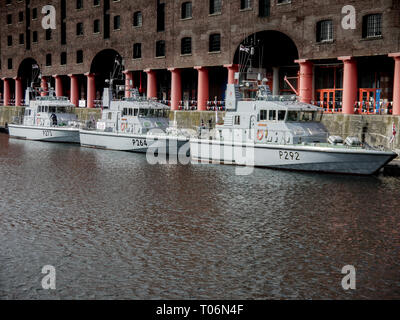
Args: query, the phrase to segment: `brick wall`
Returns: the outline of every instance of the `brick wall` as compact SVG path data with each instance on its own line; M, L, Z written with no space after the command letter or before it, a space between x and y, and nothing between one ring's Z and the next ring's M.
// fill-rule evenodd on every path
M399 35L400 11L398 1L386 0L365 0L361 1L347 0L310 0L306 1L292 0L290 4L277 5L276 0L271 0L271 12L269 17L263 18L258 17L258 0L254 0L251 10L240 10L240 0L222 0L222 14L209 15L208 0L193 0L193 19L181 20L181 0L166 1L166 27L164 32L156 32L156 0L110 1L111 28L110 39L103 39L103 7L93 7L93 0L84 0L84 9L76 10L76 1L67 1L67 45L62 46L60 36L61 0L57 0L50 2L57 8L57 27L50 42L45 40L45 32L41 27L41 7L49 2L42 0L31 0L30 9L38 8L38 19L31 21L31 31L38 31L40 40L27 51L24 45L18 45L18 35L25 32L26 22L18 23L18 11L25 11L25 1L12 0L10 5L6 6L4 0L0 3L0 16L1 34L0 39L1 77L16 77L21 61L28 57L34 58L42 67L43 75L66 74L70 73L81 74L90 71L90 66L96 54L104 49L113 48L125 58L127 69L133 70L154 69L164 69L170 67L216 66L232 63L236 49L242 40L253 33L264 30L276 30L288 35L297 46L300 58L315 59L330 59L345 55L363 56L374 55L383 55L399 51ZM383 13L383 37L372 41L362 40L361 29L363 15L371 13ZM316 44L316 23L325 18L333 19L335 39L332 44ZM342 6L349 4L355 6L357 14L357 30L344 30L340 27ZM220 53L208 53L209 34L219 32L222 40ZM191 36L193 40L193 54L189 56L180 56L180 39L185 36ZM157 40L166 40L166 58L155 58L155 44ZM141 10L143 14L143 26L137 29L132 26L133 11ZM135 42L142 42L142 59L132 60L132 47ZM121 15L121 30L114 31L112 24L114 15ZM93 22L96 18L101 20L101 34L93 34ZM79 21L84 23L84 36L76 36L76 25ZM76 50L84 50L84 61L81 65L76 63ZM68 62L66 66L60 66L60 54L64 51L68 52ZM45 67L45 55L51 52L53 62L51 67ZM13 35L13 47L7 47L7 35ZM7 14L12 14L14 22L10 25L6 24ZM8 57L13 59L13 68L8 71L7 64ZM279 43L271 43L271 50L279 47Z

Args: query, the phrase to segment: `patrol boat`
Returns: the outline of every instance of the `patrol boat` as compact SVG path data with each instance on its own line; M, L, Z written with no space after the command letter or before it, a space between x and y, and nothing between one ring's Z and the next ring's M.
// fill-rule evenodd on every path
M169 126L169 107L153 100L144 98L140 96L138 89L129 90L131 94L129 98L117 99L113 99L112 84L112 80L109 88L105 88L103 95L103 107L101 119L96 123L96 129L80 129L80 136L81 146L112 150L145 153L151 148L158 153L167 154L178 154L182 146L189 142L189 138L182 135L171 134ZM116 91L125 91L125 87L118 86Z
M377 150L366 147L356 137L348 137L345 141L340 137L330 136L321 121L323 114L321 108L312 105L298 102L297 96L272 96L265 79L261 81L245 81L240 85L229 84L227 88L226 105L227 111L223 123L217 124L214 131L200 130L198 135L190 140L191 158L195 161L291 170L364 175L375 174L385 165L398 156L396 153Z
M77 116L74 112L75 106L71 104L67 97L55 97L54 90L50 89L47 96L34 96L38 94L32 86L26 90L25 101L28 105L22 118L15 119L14 124L8 124L10 137L15 138L51 142L75 143L79 143L79 124ZM33 98L31 101L31 95Z

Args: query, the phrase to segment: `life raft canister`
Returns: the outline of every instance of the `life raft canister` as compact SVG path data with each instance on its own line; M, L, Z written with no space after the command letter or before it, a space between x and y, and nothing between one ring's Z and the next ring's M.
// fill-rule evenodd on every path
M263 140L264 136L264 132L262 130L258 130L257 133L257 138L259 141Z
M127 123L122 123L121 126L121 130L124 132L127 128Z

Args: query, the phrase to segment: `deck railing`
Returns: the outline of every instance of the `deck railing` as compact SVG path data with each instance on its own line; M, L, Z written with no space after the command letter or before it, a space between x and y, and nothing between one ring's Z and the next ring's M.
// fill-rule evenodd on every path
M392 114L393 106L393 102L382 102L376 103L370 102L361 101L354 103L354 114L381 115L388 115ZM325 113L342 113L342 102L337 102L333 103L333 102L318 101L311 103L315 105L323 108Z
M354 114L373 115L391 115L393 108L393 102L388 101L384 102L375 103L371 102L359 101L354 104ZM325 113L331 114L342 113L342 102L313 101L312 104L317 106L323 108ZM179 102L179 110L184 111L198 111L198 104L196 100L186 100ZM207 111L225 111L225 101L208 101L206 106ZM94 100L94 108L103 108L102 100ZM166 105L171 106L171 100L155 100L158 102ZM9 103L10 107L15 105L15 99L11 98ZM0 99L0 106L4 105L4 99ZM23 99L21 102L21 106L25 106L25 102Z

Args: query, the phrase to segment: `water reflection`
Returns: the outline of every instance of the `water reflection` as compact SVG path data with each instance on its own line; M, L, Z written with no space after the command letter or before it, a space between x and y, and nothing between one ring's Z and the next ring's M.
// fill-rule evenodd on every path
M0 298L51 299L81 298L118 299L258 299L399 298L400 198L400 179L384 177L350 177L283 172L257 169L250 177L235 176L235 167L210 165L168 166L150 166L143 155L81 148L77 146L10 140L4 135L0 135L0 291ZM357 267L357 291L345 293L341 287L341 268L349 263ZM41 268L49 263L57 268L57 290L49 293L41 289Z

